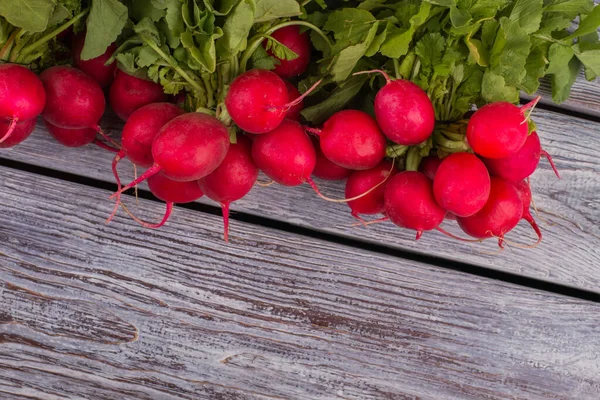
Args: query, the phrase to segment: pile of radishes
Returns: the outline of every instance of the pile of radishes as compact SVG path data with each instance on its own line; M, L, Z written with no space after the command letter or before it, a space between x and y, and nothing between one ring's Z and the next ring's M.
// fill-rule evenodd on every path
M225 229L224 238L228 239L229 204L246 196L256 182L260 170L276 183L290 187L307 183L322 197L311 176L333 181L346 179L346 198L334 201L347 203L353 216L368 225L360 215L382 214L376 221L390 220L398 226L416 231L417 240L424 231L436 229L454 237L439 226L446 219L455 219L464 232L477 239L497 237L502 248L505 235L523 218L532 225L541 241L541 234L529 211L531 195L527 179L535 170L543 153L536 131L530 132L527 112L534 104L519 107L503 102L484 105L469 118L465 134L466 151L447 153L434 146L429 155L418 162L406 160L404 167L386 155L390 146L404 146L408 157L430 140L436 126L434 107L426 93L415 83L403 79L391 80L384 71L365 71L382 73L386 82L374 99L374 117L361 110L347 109L336 112L320 127L301 125L299 112L310 89L301 95L296 86L284 79L300 75L306 70L310 56L308 37L296 34L291 43L283 33L277 39L297 51L299 58L282 61L275 70L253 69L239 74L229 86L224 105L232 124L207 112L186 112L167 98L159 84L129 75L107 62L115 48L111 46L98 58L82 62L79 57L83 39L78 37L73 41L74 66L56 66L45 70L38 76L23 66L12 64L0 64L0 147L14 146L27 138L34 128L36 117L41 116L50 134L64 146L77 147L93 143L116 153L111 166L118 186L114 194L115 208L109 219L118 211L124 191L146 180L152 193L167 204L165 215L159 223L145 222L128 213L143 226L157 228L166 223L174 204L194 201L205 195L222 205ZM106 136L98 124L106 107L105 92L107 87L110 106L125 123L120 143ZM116 166L123 158L146 170L135 181L122 186Z

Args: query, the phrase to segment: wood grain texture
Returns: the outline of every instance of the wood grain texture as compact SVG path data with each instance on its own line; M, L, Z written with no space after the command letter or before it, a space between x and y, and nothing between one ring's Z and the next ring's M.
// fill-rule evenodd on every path
M542 79L540 87L536 95L541 95L543 99L539 100L541 104L546 104L563 109L587 114L598 117L600 116L600 80L588 81L585 78L582 71L573 85L571 90L570 97L565 101L557 105L552 100L552 93L550 80L547 78ZM532 99L536 97L522 92L521 97L525 99Z
M556 179L546 161L542 161L539 168L532 178L534 198L543 218L552 222L552 226L541 223L545 239L536 249L523 249L512 246L501 254L497 254L497 245L492 241L475 245L461 243L435 232L425 234L421 241L414 241L414 234L388 223L384 223L367 227L351 227L355 220L350 216L346 205L329 203L317 198L307 185L292 188L273 185L267 188L256 186L246 198L232 204L232 210L267 217L299 226L365 241L461 261L590 290L600 292L600 204L600 166L597 160L597 151L600 147L600 124L536 109L536 120L543 145L554 157L563 179ZM115 182L110 169L111 154L93 146L76 149L65 148L54 142L41 127L28 140L15 148L1 152L0 157L16 160L78 174L110 182ZM536 241L531 229L524 221L507 239L526 244ZM343 184L317 181L323 192L332 197L344 198ZM124 180L132 178L132 167L124 161L121 169ZM113 223L120 225L129 217L122 211ZM444 223L453 233L460 233L454 223ZM231 234L237 235L237 223L233 220ZM108 199L98 197L98 202L108 205ZM97 222L103 221L109 214L98 216ZM160 215L156 213L150 219L158 220ZM170 221L170 225L177 229L176 222ZM206 204L211 200L201 199Z
M343 399L467 399L596 399L600 394L600 339L596 333L600 305L307 238L240 223L230 245L221 241L218 217L181 209L165 229L148 231L128 222L105 225L98 222L111 208L102 200L109 192L0 167L0 211L3 215L0 238L0 399L298 399L302 398ZM161 211L160 203L140 200L140 211L143 218Z

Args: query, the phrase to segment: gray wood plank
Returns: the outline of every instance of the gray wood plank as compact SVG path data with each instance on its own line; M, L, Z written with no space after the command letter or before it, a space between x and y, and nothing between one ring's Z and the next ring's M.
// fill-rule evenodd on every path
M554 157L563 179L556 179L546 162L542 161L540 168L532 177L534 198L543 218L552 222L552 226L541 223L545 239L536 249L521 249L514 246L498 255L494 241L476 245L461 243L435 232L425 234L421 240L415 242L413 233L385 223L364 227L353 227L354 220L350 215L346 205L329 203L317 198L307 185L292 188L275 185L268 187L255 187L246 198L232 204L232 210L271 218L300 226L397 248L443 257L594 291L600 292L600 218L600 166L597 161L596 149L600 149L600 124L536 109L536 120L543 145ZM111 154L92 146L76 149L65 148L54 142L43 129L39 127L27 141L12 149L1 151L0 157L16 160L95 178L114 183L110 168ZM508 238L523 243L533 243L535 239L532 231L524 221ZM343 184L318 181L322 191L332 197L343 198ZM133 178L131 165L124 162L121 169L124 179ZM119 225L129 218L122 211L113 223ZM451 232L460 233L454 223L444 223ZM237 222L233 221L231 234L235 235ZM99 198L95 200L109 205L107 198ZM108 215L98 216L98 222L103 221ZM112 121L107 121L108 126L119 127ZM158 213L150 219L158 220ZM211 200L201 199L206 204Z
M111 207L102 200L109 192L1 167L0 190L0 305L0 398L59 399L256 399L292 398L397 399L404 398L453 399L596 399L600 394L600 339L596 333L600 305L308 238L238 222L230 245L220 239L218 217L181 209L164 229L147 232L130 222L104 225L99 222ZM162 211L160 203L140 200L140 215L146 217Z

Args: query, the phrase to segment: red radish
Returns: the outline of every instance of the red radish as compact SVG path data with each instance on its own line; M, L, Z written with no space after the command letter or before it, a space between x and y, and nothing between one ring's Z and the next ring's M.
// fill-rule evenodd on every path
M54 66L43 71L40 76L46 91L47 99L42 115L45 120L60 128L73 129L92 128L100 131L98 123L105 110L105 98L102 90L95 80L83 72L75 68L67 66Z
M525 144L529 131L527 119L524 113L526 110L535 106L539 100L539 97L526 105L519 107L507 102L498 102L487 104L476 111L470 118L467 125L466 137L469 145L475 153L486 158L494 159L505 158L514 154Z
M279 63L273 70L276 74L283 78L290 78L300 75L305 72L310 62L312 47L309 36L307 32L300 33L300 27L292 25L281 28L270 34L273 38L291 50L299 56L291 60L277 58L270 49L266 52L278 59ZM266 40L262 45L266 47Z
M384 195L384 199L385 213L393 223L401 227L417 230L416 239L419 239L424 231L435 229L442 223L447 212L438 205L434 197L432 181L422 173L417 171L405 171L399 173L390 179L385 188Z
M116 61L106 66L105 64L111 57L117 47L115 43L111 44L102 55L88 60L81 60L81 53L85 40L85 33L80 33L73 37L72 45L73 65L90 76L103 88L108 87L113 80L116 70Z
M185 113L182 109L173 104L165 102L153 103L141 107L132 113L127 120L122 131L122 148L117 157L120 159L126 157L134 164L143 167L148 168L152 166L154 162L152 155L152 144L155 137L163 126L174 118Z
M300 122L301 118L300 113L304 107L303 101L300 101L299 103L289 108L285 116L285 118L293 120ZM293 84L288 81L284 81L285 84L288 91L288 102L292 103L297 98L301 97L301 94L297 88Z
M532 199L532 195L530 185L526 180L522 180L522 181L514 183L514 185L518 192L520 196L523 205L522 214L521 218L526 220L531 226L534 230L538 238L538 243L540 243L542 239L542 233L533 217L530 212L530 207Z
M277 128L270 132L255 137L252 143L252 157L257 166L270 178L276 182L286 186L295 186L307 182L314 188L312 180L310 176L316 164L316 154L310 139L297 121L284 120Z
M112 198L161 171L169 179L182 182L197 180L209 174L216 169L225 157L229 148L229 132L223 123L213 116L199 112L194 112L181 115L169 121L162 127L152 143L152 156L155 164L135 180L111 195Z
M483 160L491 175L503 178L512 182L518 182L530 176L536 169L539 163L541 155L544 155L548 160L556 175L560 178L558 171L555 166L550 155L541 148L540 139L535 131L528 136L524 145L514 154L505 158L497 159L490 159L484 158Z
M7 129L0 138L0 143L7 141L14 132L19 121L31 120L35 118L41 113L45 106L46 100L46 93L43 85L37 75L28 69L20 65L6 63L8 64L0 64L0 121L4 122L8 121L9 125Z
M342 110L332 115L324 124L323 129L306 129L320 135L320 142L323 153L328 159L338 165L348 169L361 170L373 168L382 161L385 156L386 141L375 120L365 112L357 110Z
M499 246L503 248L504 235L514 228L518 223L522 216L523 210L523 202L514 184L500 178L491 177L491 188L489 198L484 207L477 213L468 217L457 217L457 221L459 225L465 233L473 237L481 239L496 237L499 239Z
M419 171L426 175L429 179L433 180L439 167L443 160L436 156L427 156L422 159L419 165Z
M47 130L54 139L66 147L80 147L92 143L106 150L113 152L118 152L117 148L112 147L97 139L98 132L92 128L85 128L67 129L58 127L43 119L42 119Z
M393 169L391 161L383 161L372 169L359 171L354 171L348 178L345 189L345 198L354 198L368 191L381 182L389 179L397 173L397 170ZM382 184L367 194L355 200L349 201L347 203L351 210L351 215L364 223L359 214L378 214L384 212L385 207L384 202L384 194L386 185Z
M150 190L155 197L166 202L166 208L164 216L160 222L153 224L141 220L130 213L129 214L133 219L144 227L156 229L162 226L166 223L172 212L174 203L188 203L196 200L202 197L203 193L198 185L197 181L180 182L172 180L166 177L161 172L148 178L147 182Z
M386 80L386 84L377 92L374 102L374 111L377 122L386 137L396 143L403 145L415 145L421 143L429 138L433 132L435 121L435 111L433 105L426 92L413 82L401 79L391 80L387 73L381 69L357 73L370 73L377 72L382 74Z
M277 127L286 116L285 106L288 102L288 91L284 82L276 73L266 70L254 69L239 75L231 84L225 99L226 108L235 124L243 130L250 133L259 134L271 131Z
M433 187L434 193L436 200L441 207L457 216L467 217L476 213L483 208L487 201L490 193L490 177L484 163L476 156L469 153L462 152L452 154L445 158L438 168L435 177Z
M150 103L163 102L167 101L167 97L164 93L161 85L152 81L139 78L128 74L118 69L115 78L109 90L109 102L116 115L123 120L126 121L133 112L139 108Z
M319 139L315 136L311 136L311 140L315 149L316 155L316 164L313 173L314 176L322 179L334 181L338 180L342 180L348 177L353 171L345 168L344 168L332 162L324 156L320 147Z
M252 159L251 150L251 144L250 140L243 136L238 135L236 144L231 144L225 158L216 170L198 181L200 187L209 198L221 204L224 224L224 240L228 243L229 221L229 209L231 202L241 199L250 191L257 179L259 171Z
M36 125L36 119L34 118L32 119L20 121L14 126L12 134L5 140L0 142L0 148L8 148L12 147L21 143L28 138L33 131ZM0 137L4 137L8 131L12 123L0 120Z

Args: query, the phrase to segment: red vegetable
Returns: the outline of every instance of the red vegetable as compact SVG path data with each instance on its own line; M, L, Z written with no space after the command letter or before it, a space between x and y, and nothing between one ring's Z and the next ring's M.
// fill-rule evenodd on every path
M355 200L349 201L347 203L351 210L351 215L362 221L359 214L378 214L384 212L385 208L384 199L384 194L386 186L385 183L378 186L373 190L369 192L368 191L383 181L388 180L398 172L394 168L393 170L391 161L383 161L375 167L369 170L355 171L348 177L345 189L345 198L353 198L367 192L367 194Z
M88 60L81 60L81 54L85 41L85 33L80 33L73 37L72 45L73 65L90 76L103 88L108 87L113 81L116 70L116 61L106 66L105 64L111 57L117 47L115 43L111 44L102 55Z
M109 102L112 108L119 118L126 121L133 112L139 108L150 103L163 102L167 101L167 97L164 93L161 85L152 81L138 78L128 74L118 69L116 75L110 88L109 95Z
M312 51L312 47L309 36L307 32L300 33L300 27L294 25L281 28L272 33L271 36L280 43L287 47L299 56L291 60L280 59L275 56L271 50L268 50L268 53L278 59L279 64L273 70L276 74L283 78L289 78L300 75L305 72L310 62L310 56ZM266 45L266 40L263 44Z

